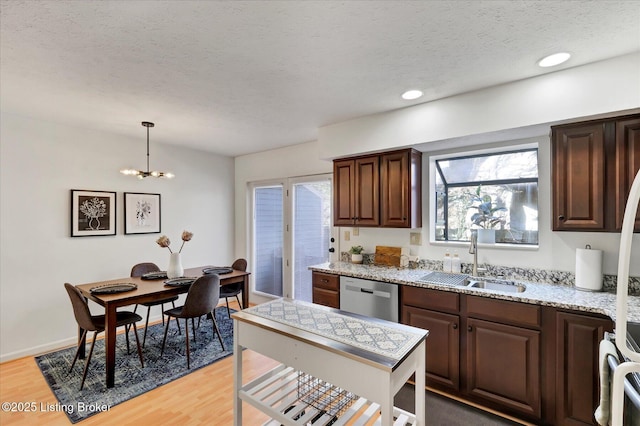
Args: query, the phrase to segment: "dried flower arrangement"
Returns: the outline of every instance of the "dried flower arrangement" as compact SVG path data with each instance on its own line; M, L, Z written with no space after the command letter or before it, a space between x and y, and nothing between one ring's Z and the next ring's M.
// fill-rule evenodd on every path
M163 248L168 248L171 253L173 253L173 252L170 247L171 242L169 238L167 236L163 235L156 241L159 246ZM185 243L186 242L191 240L194 234L188 231L183 231L182 236L181 234L182 244L178 252L179 253L181 253Z

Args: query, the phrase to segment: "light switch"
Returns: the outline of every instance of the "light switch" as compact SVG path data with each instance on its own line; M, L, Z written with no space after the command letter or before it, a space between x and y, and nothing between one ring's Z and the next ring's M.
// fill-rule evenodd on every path
M353 236L359 236L359 229L358 227L354 227L353 229L352 227L352 232Z
M422 245L421 242L421 233L419 232L411 232L410 235L410 245L415 245L419 246Z
M350 239L350 231L345 231L344 234L344 239L345 241L349 241Z

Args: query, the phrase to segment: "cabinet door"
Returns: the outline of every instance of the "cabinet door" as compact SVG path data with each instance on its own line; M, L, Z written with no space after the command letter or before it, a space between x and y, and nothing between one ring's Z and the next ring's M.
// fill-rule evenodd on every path
M523 414L540 419L541 413L540 332L533 330L469 318L467 322L467 394L499 405L505 409Z
M556 366L556 425L596 425L593 415L599 403L599 376L598 363L599 343L604 337L604 332L613 330L611 320L570 313L558 312L556 316L556 345L557 349Z
M355 187L355 162L352 160L340 160L334 162L334 180L333 184L334 196L334 226L346 226L353 225L355 220L355 195L354 191Z
M355 226L377 226L380 224L379 213L379 193L380 189L379 182L379 156L355 158L355 188L354 192L355 208Z
M312 300L314 304L318 304L338 309L340 304L339 299L340 299L339 292L322 288L318 288L314 287L312 291Z
M604 124L600 123L573 127L553 129L552 144L553 220L553 230L605 230L605 159Z
M313 303L319 304L335 308L339 308L339 275L327 274L321 272L313 271L312 274L312 299Z
M632 119L621 120L616 122L616 183L615 187L616 195L616 210L615 214L617 231L621 231L624 212L630 188L636 175L640 169L640 118L630 118ZM635 232L640 232L640 209L637 210L635 224Z
M426 348L426 377L427 385L450 390L458 391L460 379L459 348L460 344L459 325L459 316L407 306L403 306L403 323L409 325L424 329L429 330Z
M421 163L421 153L413 150L407 150L381 155L381 225L385 227L421 227Z

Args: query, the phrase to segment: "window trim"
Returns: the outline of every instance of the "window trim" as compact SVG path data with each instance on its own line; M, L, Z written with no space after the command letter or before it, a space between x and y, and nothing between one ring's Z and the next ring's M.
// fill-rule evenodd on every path
M429 221L428 229L430 229L429 236L429 242L431 245L454 246L468 246L468 242L461 241L435 240L435 226L437 214L436 192L435 187L436 177L438 166L436 162L438 160L457 158L455 159L494 155L498 153L511 153L524 151L535 149L538 151L538 178L528 178L518 179L517 182L538 182L540 185L540 144L536 142L512 145L468 151L467 150L434 155L429 156L428 186L429 190ZM481 246L496 248L530 250L538 250L540 243L540 228L538 228L538 244L513 244L509 243L479 244ZM513 183L514 180L497 180L495 181L486 181L492 183ZM468 186L468 183L461 184L457 183L455 184L449 184L450 187L456 187ZM448 218L447 206L445 205L446 222ZM479 184L485 181L478 181ZM538 203L538 211L540 207Z

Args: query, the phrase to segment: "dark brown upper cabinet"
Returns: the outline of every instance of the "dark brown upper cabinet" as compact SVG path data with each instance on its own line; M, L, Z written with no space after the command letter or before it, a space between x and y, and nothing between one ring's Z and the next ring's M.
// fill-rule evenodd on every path
M417 228L422 226L421 195L421 168L422 158L420 152L413 150L406 150L381 155L381 224L385 227L408 228Z
M624 212L630 189L636 174L640 168L640 117L636 117L623 120L616 121L616 157L615 164L617 168L615 189L616 207L615 217L616 221L616 230L621 231ZM634 226L635 232L640 232L640 209L638 209Z
M379 156L374 156L340 160L334 162L334 226L379 226L380 222L379 211Z
M562 125L552 127L552 171L553 215L552 222L554 231L594 231L617 232L621 229L623 215L631 184L640 167L640 114L630 116ZM640 231L640 215L636 215L635 233Z
M412 149L343 159L334 161L334 226L344 226L414 228L422 226L421 198L421 153Z

